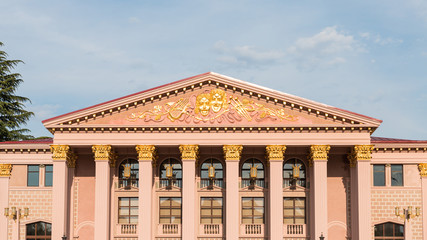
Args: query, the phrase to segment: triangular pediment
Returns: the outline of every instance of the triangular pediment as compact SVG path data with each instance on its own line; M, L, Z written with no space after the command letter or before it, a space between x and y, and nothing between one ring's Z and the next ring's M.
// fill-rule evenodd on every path
M56 128L77 127L156 127L272 127L306 127L327 126L378 127L381 121L376 119L343 110L288 94L269 89L215 73L207 73L200 75L127 96L43 121L44 125L49 129Z

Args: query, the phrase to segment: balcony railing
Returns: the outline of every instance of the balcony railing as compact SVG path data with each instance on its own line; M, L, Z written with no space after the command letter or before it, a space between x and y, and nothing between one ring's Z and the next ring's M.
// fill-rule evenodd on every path
M118 187L121 188L132 188L130 187L138 188L139 186L139 180L135 179L119 179L118 183Z
M241 188L244 188L252 185L252 182L254 186L263 187L261 188L266 188L264 179L257 179L253 181L254 180L246 179L242 179L241 182Z
M164 235L181 235L181 224L159 224L159 234Z
M264 233L264 224L242 224L241 227L241 232L242 234L251 236L256 235L263 235Z
M305 237L306 235L306 224L284 224L284 236L287 237Z
M121 224L120 228L121 230L121 234L136 234L137 232L137 224Z
M283 185L284 189L285 187L289 187L293 185L293 182L294 180L290 178L287 178L283 179ZM296 183L297 186L306 187L306 179L298 179L297 178Z
M159 188L161 188L169 186L169 184L170 180L166 179L160 179L159 182ZM182 188L182 180L180 179L178 180L172 180L172 186L179 187L177 188Z
M211 184L211 180L207 179L201 179L200 182L200 188L204 188L210 186ZM213 181L213 185L221 188L224 188L224 183L223 179L216 179L214 180Z
M222 224L201 224L200 227L200 233L204 235L222 235Z

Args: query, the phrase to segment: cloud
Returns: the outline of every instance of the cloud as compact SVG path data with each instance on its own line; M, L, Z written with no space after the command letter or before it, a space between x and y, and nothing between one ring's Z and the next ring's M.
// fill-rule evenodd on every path
M381 46L396 44L396 45L399 44L403 43L403 41L404 40L390 37L383 38L380 34L373 34L369 32L365 32L358 34L364 39L370 41L376 44L383 45Z
M342 32L338 32L335 26L331 27L327 27L320 32L310 37L304 38L300 38L295 41L294 45L288 48L287 52L292 59L295 60L299 68L306 70L312 70L318 67L325 66L331 66L345 63L349 55L364 51L360 44L355 40L353 36Z

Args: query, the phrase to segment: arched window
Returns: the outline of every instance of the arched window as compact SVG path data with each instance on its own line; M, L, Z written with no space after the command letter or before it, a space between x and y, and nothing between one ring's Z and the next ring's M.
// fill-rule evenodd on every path
M182 186L182 166L179 160L173 158L169 158L162 162L160 166L160 187L171 186L169 185L170 181L172 181L172 185L181 188ZM171 166L173 175L172 180L168 179L167 177L166 170L168 166Z
M27 224L26 227L26 240L50 240L51 238L51 225L50 223L42 222L35 222L37 223Z
M253 158L247 160L243 163L241 171L242 187L246 187L248 186L255 185L261 187L265 187L264 177L265 178L264 166L260 160ZM256 178L254 179L251 178L251 169L255 170L256 168Z
M139 162L134 159L127 159L123 161L122 161L120 165L119 166L119 187L121 188L125 188L138 187L139 183Z
M285 162L283 170L284 186L284 187L295 186L297 185L302 187L306 187L306 169L304 163L300 160L296 158L292 158Z
M390 222L386 222L388 223L379 224L375 225L375 240L402 240L404 239L404 227L403 225Z
M223 188L224 183L223 180L224 177L223 172L223 167L222 163L218 160L213 158L211 158L204 161L201 166L201 170L200 174L201 178L201 188L206 187L210 185L211 184L211 180L209 178L209 167L213 167L215 171L215 177L212 183L214 185Z

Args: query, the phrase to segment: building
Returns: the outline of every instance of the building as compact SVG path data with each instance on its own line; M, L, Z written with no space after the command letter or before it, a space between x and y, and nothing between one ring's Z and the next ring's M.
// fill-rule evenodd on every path
M342 239L427 239L427 142L374 137L370 135L382 124L379 120L259 86L215 73L206 73L42 121L44 125L54 135L53 139L0 143L0 207L4 213L0 218L0 240L28 239L119 240L149 239L164 240L224 240L268 240Z

